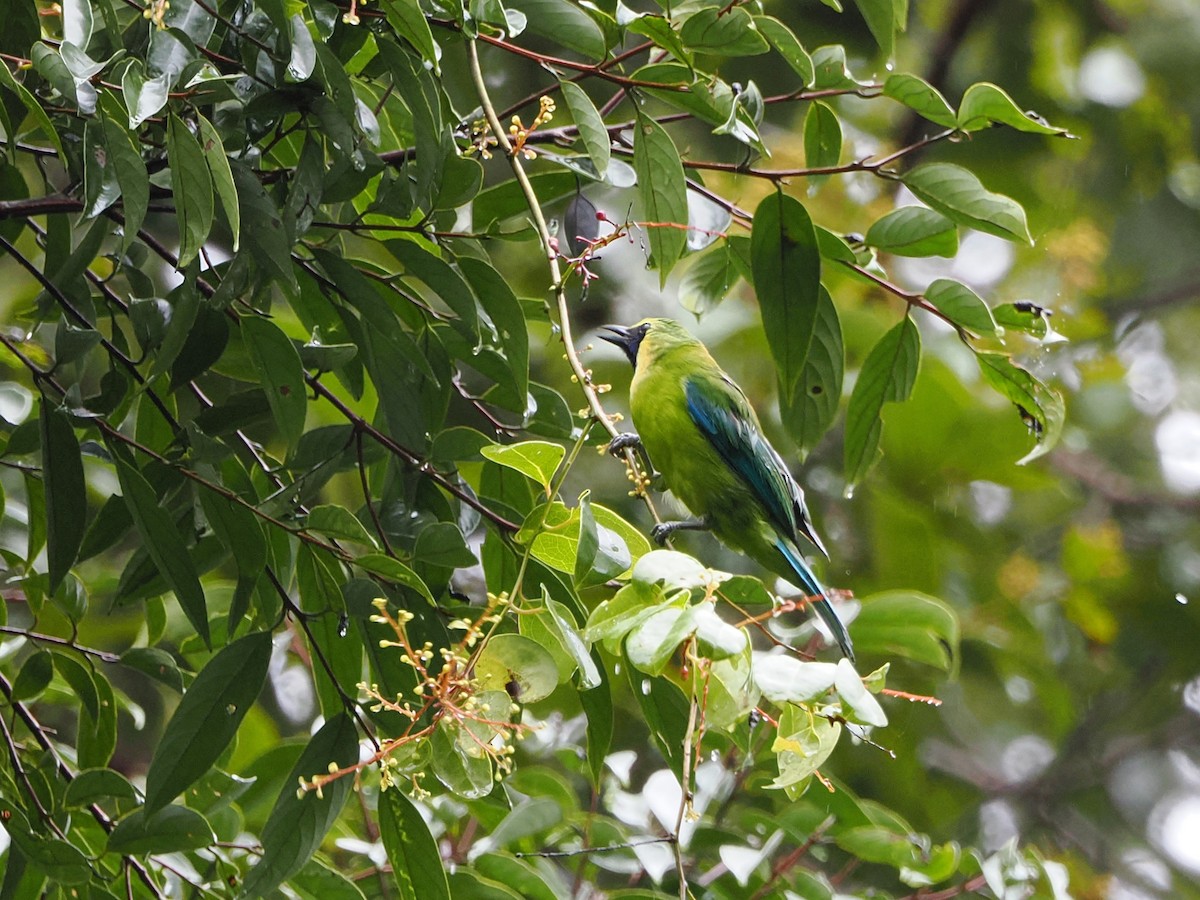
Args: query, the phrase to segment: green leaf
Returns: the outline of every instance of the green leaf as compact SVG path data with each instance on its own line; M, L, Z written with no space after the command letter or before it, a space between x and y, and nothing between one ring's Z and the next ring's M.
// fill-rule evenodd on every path
M958 251L958 238L957 229L953 222L934 210L918 206L907 206L893 210L871 225L864 240L868 245L882 251L908 257L940 256L952 257Z
M483 447L480 452L487 459L522 473L541 485L548 495L553 477L566 454L565 448L557 444L543 441L527 441L509 445L494 445Z
M1006 196L987 191L973 173L959 166L943 163L931 163L919 166L907 173L901 180L917 197L934 209L956 222L1010 240L1032 243L1024 210L1017 202Z
M303 432L307 409L303 368L295 345L274 323L258 316L245 316L240 321L241 331L250 359L265 392L274 418L286 442L290 454Z
M146 809L152 813L162 808L208 771L231 741L243 719L257 698L265 681L272 646L270 632L255 632L235 641L216 654L200 672L186 692L168 723L156 750L146 777Z
M461 729L443 717L439 722L431 741L433 753L432 767L437 779L457 795L466 799L476 799L489 795L494 785L491 760L482 754L471 738L465 740L471 746L469 751L458 738Z
M389 25L416 50L435 73L439 72L440 47L436 44L423 12L417 0L383 0L383 5Z
M746 10L739 6L729 7L710 6L702 8L687 18L680 29L679 34L683 44L693 51L722 56L748 56L766 53L769 49L769 43L756 29L754 20Z
M235 253L239 250L241 221L238 194L235 186L231 167L219 134L214 125L202 115L197 114L197 121L199 128L200 145L216 195L221 204L229 224L233 240L232 248Z
M608 167L611 156L611 140L602 118L586 91L572 81L560 79L560 87L573 120L599 176L603 177Z
M996 324L1005 329L1011 328L1024 333L1038 340L1043 340L1051 330L1049 321L1050 311L1027 301L998 304L992 312Z
M8 67L0 65L0 84L8 88L16 94L56 150L65 165L68 160L60 137L42 106L23 84L17 82Z
M365 896L355 883L344 875L330 868L313 858L308 861L300 871L288 879L288 885L297 892L306 900L365 900Z
M209 824L201 814L183 806L173 805L151 813L148 808L138 809L120 821L109 836L107 848L108 852L124 855L140 855L198 850L211 845L216 839Z
M681 774L689 716L689 700L675 683L664 677L648 677L630 666L625 666L631 690L637 700L656 745L668 765L678 778Z
M438 522L425 526L417 536L413 551L414 560L425 564L449 569L466 568L477 564L478 560L468 546L459 527L451 522Z
M841 398L845 364L842 330L836 307L828 291L822 285L820 289L811 345L791 402L782 399L780 412L783 423L798 445L806 451L811 450L825 433L835 418Z
M127 650L120 657L121 664L147 675L179 692L183 691L183 679L174 658L164 650L152 647L140 647Z
M985 301L966 285L950 279L937 279L929 285L925 292L925 298L956 324L979 335L992 336L998 333L995 320Z
M857 5L878 45L884 57L891 57L893 53L896 30L903 30L905 26L903 19L899 18L907 8L906 0L855 0Z
M778 19L770 16L758 15L753 17L755 26L799 77L803 86L811 84L814 78L813 61L791 29Z
M80 701L82 709L95 720L100 714L100 699L91 668L70 655L60 652L53 652L55 667Z
M699 318L716 308L733 288L740 276L740 269L728 242L723 242L712 249L695 257L684 273L679 288L679 300L681 305Z
M402 585L415 591L432 605L436 605L434 599L424 581L410 568L398 560L383 554L369 554L355 559L355 564L364 569L394 583Z
M964 133L978 131L994 123L1004 124L1023 132L1047 135L1067 135L1066 129L1052 127L1041 117L1034 113L1022 111L1008 94L996 85L987 82L973 84L964 94L959 110L957 124Z
M840 160L842 145L842 129L836 113L826 104L815 100L810 105L805 118L804 131L805 163L808 168L823 168L836 167Z
M790 703L781 713L776 737L772 745L780 772L770 787L784 790L789 798L796 800L804 791L810 777L830 757L841 735L841 723L818 716L799 706Z
M921 352L920 335L914 322L907 315L900 323L885 334L868 355L857 378L848 406L845 430L845 472L847 483L851 488L858 483L875 464L882 427L881 413L884 403L905 401L911 392L916 376Z
M386 243L388 250L404 268L404 274L419 279L451 308L458 317L450 322L469 340L479 340L479 316L474 293L461 274L445 261L414 241L394 240Z
M634 168L638 177L637 192L646 226L653 264L659 268L660 286L664 286L669 273L686 248L687 232L677 225L688 223L686 181L680 157L673 141L663 127L654 120L639 113L634 140Z
M115 464L124 500L129 509L133 522L154 565L175 594L188 619L207 645L211 646L208 624L206 599L194 563L171 516L160 504L158 495L143 475L130 464L117 456Z
M488 263L472 257L461 257L458 261L459 268L474 290L482 307L495 327L499 344L508 363L512 391L521 411L526 408L529 385L529 333L521 304L504 277Z
M53 676L53 657L48 651L38 650L23 661L12 684L13 701L28 701L36 699L48 686Z
M754 283L766 336L783 387L782 400L790 404L811 352L820 295L821 262L816 233L808 213L800 202L777 191L765 198L756 209L752 227L751 254Z
M239 898L264 897L303 867L317 849L342 809L353 785L353 777L343 777L326 784L320 793L312 789L297 797L297 785L300 779L306 780L327 772L331 762L341 768L358 761L358 742L353 720L343 712L327 720L308 744L283 784L280 794L262 831L263 856L246 876Z
M535 641L520 634L504 633L491 637L480 653L476 663L475 676L483 690L505 691L515 700L522 703L532 703L549 696L558 685L558 670L553 658L548 651Z
M392 869L393 882L403 900L449 900L450 893L439 850L422 815L409 798L394 786L380 793L379 804L379 820L381 837Z
M92 718L85 707L81 709L79 719L79 729L76 749L77 761L80 768L95 768L107 766L111 759L115 750L117 741L117 704L112 686L106 678L100 677L94 682L99 698L99 717Z
M105 144L103 126L99 121L93 120L86 123L83 138L84 170L84 187L85 203L83 212L84 218L94 218L111 206L120 197L120 186Z
M137 234L143 223L149 203L149 175L139 149L121 121L119 102L110 93L104 93L100 105L103 116L103 129L108 158L120 189L124 216L123 233L123 247L127 250L137 238Z
M83 884L91 878L92 872L88 858L78 849L66 841L45 837L34 831L22 810L7 799L0 797L0 816L13 847L19 849L29 864L46 877L62 885ZM5 860L6 864L14 862L16 858L10 849Z
M240 621L248 606L251 594L267 564L267 544L257 517L250 509L232 499L210 490L201 490L198 496L206 520L224 547L232 554L237 568L238 578L229 612L231 631Z
M504 8L517 10L527 17L527 30L591 59L603 59L607 48L603 32L595 21L579 7L564 0L506 0Z
M313 507L310 511L306 523L306 529L334 538L347 540L377 548L377 542L358 519L346 508L332 504Z
M180 236L179 267L185 267L196 257L208 236L211 229L214 212L213 184L204 154L199 144L181 119L173 114L169 117L167 132L167 150L172 180L172 188Z
M1065 419L1065 408L1062 396L1023 368L1013 363L1010 357L1002 353L977 352L976 357L985 380L994 389L1013 402L1021 416L1036 438L1036 445L1016 464L1024 465L1048 453L1060 439Z
M919 77L905 73L898 73L888 77L884 85L884 95L893 99L912 109L924 118L944 127L953 128L957 126L956 114L944 97L938 90Z
M851 625L852 636L860 655L874 654L885 657L901 656L952 673L958 669L960 630L957 616L949 606L936 598L914 591L891 591L861 597L862 609Z
M113 799L126 800L137 800L137 792L125 776L113 770L105 768L94 768L79 772L67 786L63 801L65 806L80 808L105 800Z
M45 492L48 566L49 570L47 592L53 595L75 561L82 543L87 505L85 480L79 443L68 416L43 397L39 421L43 456L43 481Z
M276 205L252 171L242 164L231 166L238 197L239 215L243 226L240 230L247 238L247 247L259 268L277 281L293 294L299 290L291 262L291 236Z

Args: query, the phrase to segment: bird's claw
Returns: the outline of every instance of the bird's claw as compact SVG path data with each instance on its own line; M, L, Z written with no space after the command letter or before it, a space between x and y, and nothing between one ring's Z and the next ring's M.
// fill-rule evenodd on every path
M635 449L641 447L641 439L636 433L630 432L623 432L614 437L608 446L608 452L614 456L620 456L626 449Z
M651 531L651 536L654 542L659 546L664 546L675 530L669 523L659 523L654 525Z

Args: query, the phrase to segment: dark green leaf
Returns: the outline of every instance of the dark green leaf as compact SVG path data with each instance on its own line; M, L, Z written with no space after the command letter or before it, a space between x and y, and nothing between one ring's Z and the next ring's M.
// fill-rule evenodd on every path
M56 669L79 699L83 710L95 720L100 714L100 702L99 695L91 668L72 656L56 651L53 655Z
M457 319L452 321L464 335L473 340L478 339L479 326L477 305L473 291L460 274L446 262L414 241L395 240L387 242L387 248L402 266L405 275L419 279L456 313Z
M12 684L12 697L15 702L35 700L48 686L53 676L53 657L48 651L38 650L23 661Z
M180 234L179 266L184 267L196 257L210 232L214 213L213 183L201 147L184 122L175 115L170 115L167 132L167 148L172 178L172 188Z
M754 216L751 244L752 268L763 324L783 389L782 400L791 403L811 350L820 293L821 263L816 233L808 213L800 202L779 192L770 195L761 202Z
M159 112L167 104L169 86L167 74L162 74L147 80L141 60L134 59L126 69L122 79L122 94L127 114L129 129L136 129L145 121Z
M230 742L263 686L271 653L271 641L269 632L255 632L234 642L215 655L193 681L167 725L150 765L146 780L146 807L151 813L162 808L208 771Z
M424 14L417 0L384 0L383 4L389 25L419 53L425 62L437 72L440 55L440 49L435 42Z
M607 170L611 156L611 140L602 118L587 93L573 81L560 80L560 85L565 101L598 174L602 177Z
M252 172L242 164L231 166L238 197L239 215L243 226L240 230L247 238L247 246L259 268L293 293L298 289L291 263L291 237L277 207Z
M107 848L109 852L125 855L141 855L157 853L171 853L204 848L212 844L216 839L209 824L201 814L183 806L173 805L148 814L149 807L137 810L120 821L109 836Z
M810 105L805 118L804 133L805 163L808 168L823 168L836 167L840 159L842 144L842 132L840 123L836 114L829 106L819 101L814 101Z
M392 870L393 882L403 900L449 900L450 893L438 848L421 813L399 789L394 786L380 794L379 807L380 833Z
M366 529L360 520L344 507L330 504L316 506L310 511L306 524L306 529L334 538L347 540L377 548L377 542Z
M638 195L646 226L653 264L659 269L660 286L664 286L671 270L686 248L687 232L678 226L688 222L686 181L679 155L674 143L663 127L651 118L639 115L634 138L634 165L638 179Z
M48 566L48 593L54 594L75 561L82 543L87 506L85 481L79 444L68 416L43 398L40 417L40 427L43 455L43 479L45 494Z
M159 572L175 594L189 620L206 644L210 643L205 596L194 564L170 514L160 505L158 496L142 474L129 463L117 457L115 464L123 495L143 544Z
M6 64L0 68L0 83L16 94L54 147L65 164L67 158L59 135L42 106L23 84L16 81Z
M326 866L315 858L308 861L300 871L288 879L288 885L297 892L306 900L365 900L364 895L355 883L344 875Z
M80 771L68 785L64 797L64 805L71 807L84 807L107 799L134 800L138 797L136 790L124 775L107 768L97 768Z
M418 534L413 553L414 560L429 565L452 569L469 567L477 564L478 560L469 548L459 527L449 522L439 522L428 525Z
M200 145L215 192L225 213L233 239L232 248L236 254L239 247L241 221L238 194L235 186L231 167L219 134L214 125L201 115L197 115L200 141Z
M137 234L144 220L149 202L149 176L140 152L123 123L124 117L119 102L111 93L105 93L101 100L104 139L109 163L120 189L124 217L123 230L123 246L127 250L137 238Z
M766 53L769 49L769 43L758 31L750 14L740 6L726 7L711 6L702 8L688 17L684 22L679 32L683 44L693 51L716 55L741 57Z
M293 343L274 323L260 317L248 316L241 319L241 330L249 356L265 392L273 415L291 453L303 432L307 409L304 375L299 355Z
M841 396L844 371L844 354L842 330L836 307L826 289L821 285L811 345L791 402L781 401L781 417L796 443L806 451L813 449L832 423L836 415Z
M845 434L845 474L848 486L854 487L876 463L882 426L881 412L885 403L902 401L908 398L916 377L921 351L920 336L915 324L907 315L899 324L887 332L871 351L860 370L848 405Z
M206 520L222 544L233 555L238 575L229 613L230 631L236 628L249 604L250 597L267 563L267 545L257 516L245 506L214 491L203 489L199 492L200 504Z
M549 39L560 45L591 59L603 59L607 48L603 32L593 19L579 7L565 0L507 0L504 8L517 10L526 16L528 31Z
M147 675L179 692L183 690L182 676L173 657L165 651L155 647L142 647L140 648L131 648L120 655L122 664Z
M310 790L297 797L297 785L300 779L308 780L326 773L331 762L339 767L350 765L358 761L358 742L353 720L345 713L329 718L308 744L283 784L280 794L262 831L263 856L246 876L239 898L266 896L304 866L319 846L343 807L353 785L353 777L342 777L324 786L321 792Z

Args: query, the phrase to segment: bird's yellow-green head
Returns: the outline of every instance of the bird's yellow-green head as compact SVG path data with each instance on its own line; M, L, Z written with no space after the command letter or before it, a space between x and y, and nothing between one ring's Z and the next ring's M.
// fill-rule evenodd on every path
M676 347L700 344L698 340L674 320L667 318L646 318L631 326L607 325L602 327L611 334L600 334L602 339L622 349L632 365L636 368L640 357L647 362Z

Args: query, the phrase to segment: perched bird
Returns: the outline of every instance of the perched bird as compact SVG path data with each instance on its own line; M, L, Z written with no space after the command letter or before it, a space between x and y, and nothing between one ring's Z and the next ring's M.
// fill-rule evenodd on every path
M728 546L747 555L772 572L801 586L847 658L855 659L849 635L799 548L801 534L827 557L828 553L814 532L801 489L780 456L763 435L758 418L743 392L715 361L703 344L672 319L648 318L631 327L608 325L602 339L621 348L635 369L630 390L630 407L637 434L622 433L609 445L613 453L639 448L659 472L665 485L697 518L663 523L654 528L652 535L660 545L678 530L708 530Z

